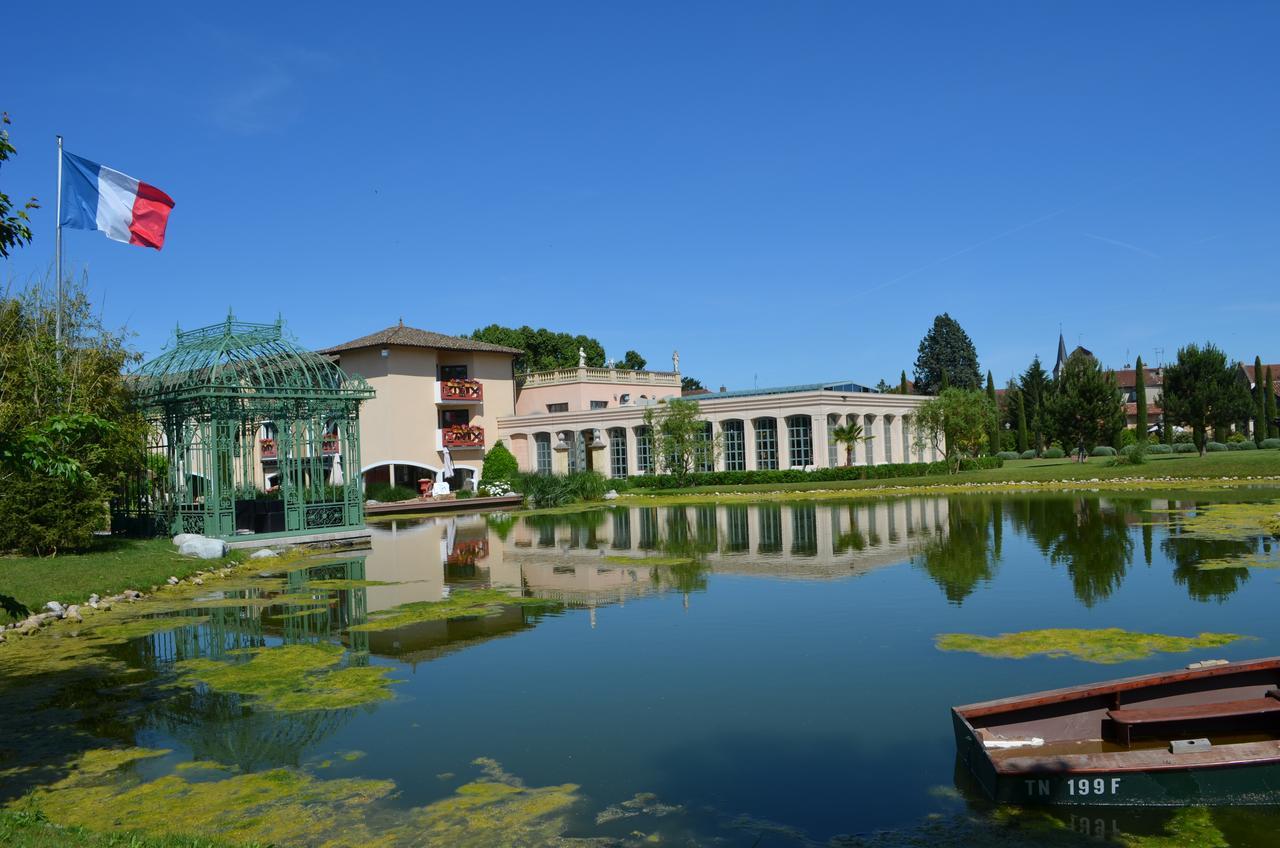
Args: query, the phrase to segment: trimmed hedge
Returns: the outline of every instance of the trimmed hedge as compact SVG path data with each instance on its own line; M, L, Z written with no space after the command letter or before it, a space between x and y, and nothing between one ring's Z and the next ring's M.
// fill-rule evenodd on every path
M1190 442L1176 442L1172 447L1174 453L1198 453L1198 450L1194 444Z
M1205 452L1222 452L1228 450L1227 445L1223 443L1214 441L1210 441L1205 444Z
M1263 440L1260 446L1263 449L1280 449L1280 438L1268 438Z
M868 466L842 466L834 468L819 468L809 472L789 469L742 471L723 471L690 473L682 481L673 475L646 475L627 478L631 489L672 489L701 486L735 485L885 479L943 474L948 474L948 464L942 461L929 463L897 463ZM1003 458L989 457L961 460L961 470L966 471L1002 468Z
M1037 458L1038 455L1036 450L1032 449L1023 452L1019 457L1024 460Z
M1254 442L1250 441L1243 441L1239 442L1229 442L1227 445L1228 450L1233 451L1240 451L1257 450L1258 448Z
M996 454L996 457L1002 460L1015 460L1020 458L1020 455L1015 451L1002 451Z
M1148 445L1147 452L1153 454L1172 454L1174 451L1174 446L1167 444L1157 443Z
M1114 447L1100 445L1092 449L1089 456L1096 457L1114 457L1118 453ZM1135 445L1131 444L1126 447L1132 448Z
M1042 456L1047 459L1059 459L1065 457L1065 453L1062 448L1056 447L1052 447L1046 450L1045 450Z

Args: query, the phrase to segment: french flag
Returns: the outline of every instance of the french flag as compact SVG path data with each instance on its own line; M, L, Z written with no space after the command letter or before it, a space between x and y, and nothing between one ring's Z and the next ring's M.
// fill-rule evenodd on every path
M64 151L65 172L62 189L62 225L73 228L102 231L110 239L160 250L163 245L168 218L175 202L160 189L117 171Z

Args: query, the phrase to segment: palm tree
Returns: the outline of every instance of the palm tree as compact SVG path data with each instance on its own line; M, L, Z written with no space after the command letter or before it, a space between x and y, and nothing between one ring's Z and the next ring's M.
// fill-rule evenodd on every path
M851 422L831 429L831 435L835 442L845 446L846 460L846 465L851 467L853 452L858 443L871 441L875 436L865 434L861 423Z

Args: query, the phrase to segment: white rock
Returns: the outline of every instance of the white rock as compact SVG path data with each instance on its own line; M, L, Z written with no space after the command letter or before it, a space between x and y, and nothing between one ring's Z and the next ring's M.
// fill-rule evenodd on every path
M192 582L196 585L203 585L204 583L203 579L196 577L198 578L194 578Z
M189 541L179 547L179 553L185 556L192 556L202 559L220 559L226 555L226 544L223 540L217 539L202 538Z
M273 550L268 548L264 548L256 551L250 555L250 559L259 559L272 558L279 555Z
M180 581L174 576L170 576L167 580L168 585L175 585Z
M96 608L103 611L109 611L112 607L112 603L109 601L100 601Z
M603 498L606 500L611 500L616 499L619 497L618 493L614 490L609 490L604 494Z
M88 603L91 605L96 605L101 599L97 593L93 593L89 598Z
M63 617L66 611L62 604L56 601L51 601L46 604L46 609L51 612L59 618Z
M66 619L77 622L82 622L83 618L77 605L70 605L66 611Z
M191 541L204 538L201 534L187 533L181 533L174 536L172 540L174 545L178 547L181 547L188 542Z

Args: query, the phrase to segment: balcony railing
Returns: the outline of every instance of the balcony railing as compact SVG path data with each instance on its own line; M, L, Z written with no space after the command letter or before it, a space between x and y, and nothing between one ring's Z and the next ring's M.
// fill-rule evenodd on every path
M322 443L322 455L336 455L339 451L339 437L335 434L332 434L323 436Z
M275 439L265 438L260 440L260 454L262 459L273 459L277 458L277 447Z
M585 382L592 383L612 383L628 385L647 385L677 387L681 386L681 374L674 372L635 371L617 368L597 368L584 366L526 373L517 377L518 381L524 388Z
M442 429L443 446L451 448L484 448L484 428L476 425L453 425Z
M469 402L481 402L483 398L483 385L479 380L462 378L443 380L440 385L440 401Z

